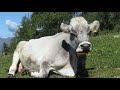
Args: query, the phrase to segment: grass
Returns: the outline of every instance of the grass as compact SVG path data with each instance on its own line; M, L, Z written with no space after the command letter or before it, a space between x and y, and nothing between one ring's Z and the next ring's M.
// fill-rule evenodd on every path
M110 34L100 35L95 37L91 37L91 41L93 48L92 47L92 52L88 54L88 55L86 63L86 68L95 68L92 70L88 70L89 74L89 77L87 78L120 78L120 33L114 33ZM10 66L11 65L12 55L4 55L0 57L0 78L5 78L7 77L7 73ZM29 78L29 76L27 75L23 75L19 73L17 73L16 76L16 78ZM51 75L50 78L71 78L69 77L65 77L58 75ZM119 37L114 38L114 35L118 35Z
M113 34L102 35L95 37L91 38L91 43L92 41L93 48L92 52L88 55L86 65L87 68L96 68L93 70L89 71L90 77L93 78L107 78L120 77L120 70L117 68L120 68L120 38L118 37L119 38L114 38L114 35L119 35L120 37L120 33L115 33Z

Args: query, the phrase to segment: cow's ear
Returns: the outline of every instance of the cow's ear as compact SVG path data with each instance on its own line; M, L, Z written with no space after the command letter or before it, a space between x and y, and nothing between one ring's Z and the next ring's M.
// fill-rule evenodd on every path
M70 29L69 25L62 23L61 22L60 29L64 32L69 33L70 32L69 28Z
M69 33L74 35L77 36L77 32L75 31L71 25L66 25L68 24L61 23L60 28L63 32Z

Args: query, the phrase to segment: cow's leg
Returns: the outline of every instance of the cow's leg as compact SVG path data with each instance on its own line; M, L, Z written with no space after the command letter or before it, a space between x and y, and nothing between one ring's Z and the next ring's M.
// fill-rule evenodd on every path
M69 64L67 64L67 65L62 68L63 69L58 70L58 73L63 76L74 77L75 73L71 65Z
M9 69L8 76L9 74L9 78L14 77L15 73L17 69L17 66L19 62L19 56L18 52L15 51L13 55L13 59L12 64Z
M50 69L49 65L47 61L45 61L41 63L40 66L40 71L38 72L31 72L31 77L40 78L47 78L49 73Z

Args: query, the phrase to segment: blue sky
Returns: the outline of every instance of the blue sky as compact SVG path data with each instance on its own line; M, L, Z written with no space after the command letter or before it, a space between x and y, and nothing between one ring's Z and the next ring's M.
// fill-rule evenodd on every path
M5 37L3 38L12 37L15 35L13 34L16 30L14 29L17 29L17 25L20 25L21 23L22 17L26 15L24 14L29 15L27 14L31 15L33 13L31 12L0 12L0 37Z

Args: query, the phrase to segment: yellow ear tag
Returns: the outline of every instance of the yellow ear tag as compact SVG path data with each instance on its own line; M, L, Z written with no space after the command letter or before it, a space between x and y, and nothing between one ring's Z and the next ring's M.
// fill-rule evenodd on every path
M96 27L94 27L93 30L93 32L97 32Z

